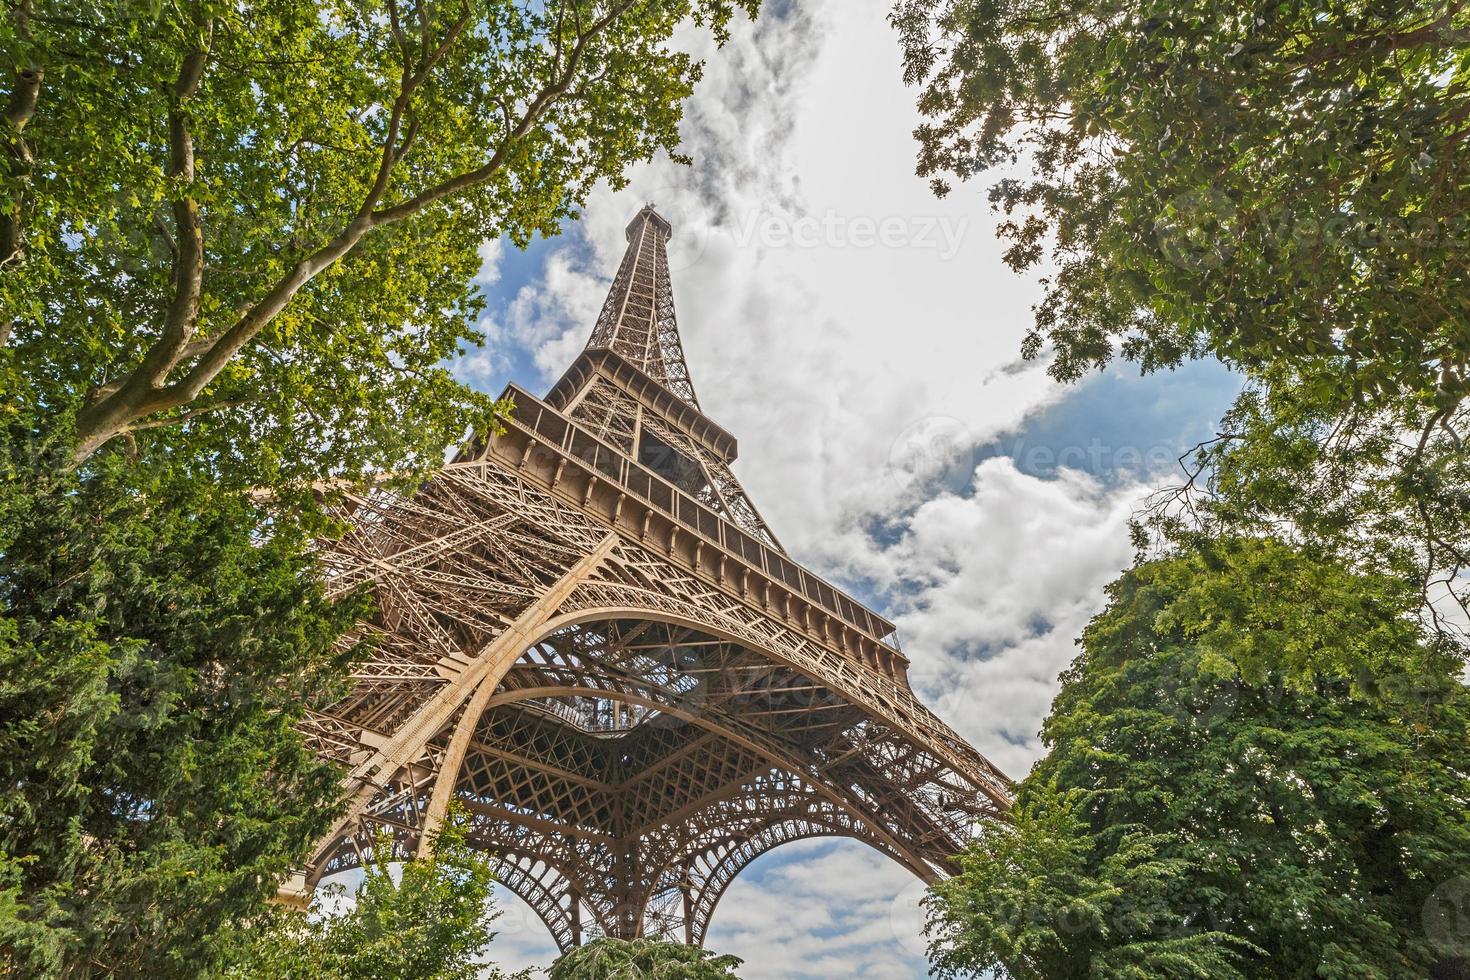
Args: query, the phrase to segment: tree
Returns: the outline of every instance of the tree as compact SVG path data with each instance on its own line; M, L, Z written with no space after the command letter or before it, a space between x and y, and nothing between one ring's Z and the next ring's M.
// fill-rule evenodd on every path
M385 837L364 867L364 877L348 907L336 913L327 909L319 892L311 918L296 910L276 910L270 929L249 929L226 975L263 980L288 980L412 978L416 980L504 980L507 975L481 962L495 935L488 927L499 914L492 902L493 877L489 857L469 846L469 815L457 808L435 836L429 857L402 863L395 883L392 841ZM527 972L513 976L525 980Z
M1470 692L1457 680L1464 651L1439 640L1427 643L1411 617L1413 585L1393 578L1354 574L1268 539L1201 541L1193 551L1138 566L1109 587L1110 604L1084 631L1081 656L1066 673L1042 734L1050 753L1018 787L1016 829L992 831L965 857L956 881L937 889L931 910L937 962L952 974L997 965L1015 977L1085 975L1045 964L1106 961L1111 976L1229 976L1221 966L1138 967L1140 955L1213 933L1229 935L1239 974L1254 977L1422 978L1470 952L1469 937L1431 925L1436 893L1470 869Z
M961 181L1024 161L1025 175L1000 174L989 188L1014 270L1045 269L1045 293L1023 350L1032 357L1050 351L1052 375L1072 381L1120 353L1151 370L1210 354L1250 374L1249 390L1192 464L1190 483L1158 512L1166 539L1178 520L1222 534L1293 533L1300 544L1421 583L1421 614L1433 629L1452 629L1470 608L1470 490L1462 435L1470 425L1470 248L1470 157L1461 151L1470 126L1470 12L1459 0L1380 4L1277 2L1239 6L1204 2L1071 4L1057 0L900 0L894 11L910 82L921 86L918 170L942 194Z
M1248 946L1195 920L1189 902L1179 900L1187 891L1192 867L1184 858L1160 856L1173 842L1166 835L1150 833L1144 827L1112 826L1093 834L1083 814L1087 794L1075 789L1063 794L1044 784L1028 784L1025 802L1012 811L1010 822L986 824L978 841L959 856L957 874L936 884L926 900L933 967L939 977L961 977L1002 970L1012 977L1065 978L1179 977L1227 980L1245 977L1239 962Z
M1418 595L1418 614L1430 633L1463 638L1470 605L1470 460L1456 432L1470 422L1470 403L1464 403L1451 415L1437 420L1435 410L1406 404L1392 410L1337 405L1318 396L1299 376L1275 369L1249 385L1222 421L1220 435L1196 449L1184 484L1158 494L1146 523L1159 540L1189 538L1197 529L1212 535L1272 535L1286 537L1319 555L1403 581Z
M550 967L549 980L679 980L732 980L742 960L730 955L717 955L694 945L649 939L623 940L602 936L564 954Z
M329 825L340 797L340 770L317 756L294 727L306 708L338 697L346 661L357 652L339 639L367 607L354 596L328 603L301 534L266 516L248 497L112 454L83 475L47 468L7 441L0 461L0 783L0 973L29 976L195 977L217 958L216 932L259 911Z
M1459 149L1470 128L1470 10L1451 0L1379 5L1272 2L1241 7L1207 2L1075 4L1056 0L901 0L892 16L903 42L907 80L921 85L918 171L945 194L949 175L964 179L1025 158L1032 173L995 181L990 199L1007 213L1008 262L1018 270L1054 263L1027 350L1055 345L1054 374L1067 380L1109 360L1116 348L1154 368L1206 351L1243 367L1288 364L1348 399L1398 398L1407 392L1440 410L1465 398L1470 347L1470 259L1464 246L1470 202L1470 163Z
M492 429L502 407L454 382L443 363L475 335L477 248L500 235L522 245L571 218L597 180L620 184L630 162L677 149L681 107L702 67L670 42L676 27L692 18L722 38L736 8L754 13L757 0L597 0L320 3L295 0L77 3L70 0L11 0L0 23L0 471L0 852L0 966L31 975L199 976L219 960L218 933L263 914L264 901L331 823L341 774L307 747L294 727L307 707L329 702L355 651L340 640L368 608L354 597L328 605L308 551L312 536L333 532L306 498L280 493L317 478L429 467L468 430ZM242 488L278 490L268 510Z
M1111 588L1112 605L1090 626L1042 733L1052 752L1019 787L1016 830L989 833L993 864L977 849L952 889L936 898L937 956L953 970L998 965L1018 976L1038 975L1037 966L1137 953L1162 937L1229 934L1246 976L1420 977L1463 949L1445 949L1424 926L1434 889L1464 873L1467 822L1463 626L1435 604L1447 599L1465 611L1470 550L1470 475L1460 433L1470 421L1465 238L1470 187L1461 143L1470 131L1470 13L1460 3L1070 4L1043 0L900 0L894 11L910 82L921 85L918 172L942 195L958 180L1024 163L1024 176L1000 175L989 188L1014 270L1046 267L1045 293L1023 351L1052 354L1051 374L1072 381L1121 353L1150 371L1209 354L1245 372L1250 383L1215 440L1198 448L1185 488L1164 494L1151 522L1163 558L1140 565ZM1149 871L1185 927L1157 915L1120 928L1105 914L1122 862ZM1037 870L1050 849L1084 890L1088 929L1005 922L991 908L1073 909L1080 900Z
M757 0L597 0L322 3L299 0L79 3L62 0L12 0L0 25L0 49L6 53L6 123L0 138L0 356L14 362L25 385L10 397L47 408L40 424L81 461L119 436L168 455L186 428L190 458L243 484L437 463L446 444L494 422L494 405L454 382L442 363L477 335L468 324L479 307L472 281L484 239L552 234L600 179L621 184L627 164L663 150L676 157L681 104L700 74L701 64L669 45L674 28L691 17L721 38L736 7L755 13Z

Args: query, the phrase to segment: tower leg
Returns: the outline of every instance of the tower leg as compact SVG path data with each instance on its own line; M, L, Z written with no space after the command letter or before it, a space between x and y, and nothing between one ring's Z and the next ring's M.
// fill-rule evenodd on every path
M685 938L685 943L690 946L695 944L694 902L692 886L687 868L686 867L685 876L680 888L682 899L683 918Z
M616 872L617 880L614 893L616 897L613 920L616 938L628 940L641 938L643 934L645 907L642 889L638 887L636 871L638 867L637 855L633 847L625 846L618 859Z
M574 890L569 893L570 904L569 909L573 945L578 946L582 945L581 904L580 895Z

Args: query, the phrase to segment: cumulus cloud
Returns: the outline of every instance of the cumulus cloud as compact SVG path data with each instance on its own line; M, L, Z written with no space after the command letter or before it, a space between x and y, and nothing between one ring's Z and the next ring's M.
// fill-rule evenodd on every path
M924 975L923 942L919 937L923 917L918 903L924 891L907 871L881 854L851 841L809 840L787 845L764 865L754 866L733 882L717 910L708 940L712 949L735 952L746 960L739 974L747 980L827 980L860 976L874 980L899 980Z
M503 257L504 247L503 241L499 239L490 239L481 243L478 249L481 265L473 281L480 286L491 286L500 279L500 264Z
M504 887L496 885L494 900L500 915L491 925L496 935L488 950L487 960L508 973L528 969L541 971L550 966L558 955L556 947L545 927L532 908ZM544 973L532 973L543 977Z
M915 427L946 419L971 446L1017 426L1028 414L1061 397L1037 364L1016 365L1017 348L1038 291L1003 268L987 205L978 195L958 194L939 202L913 174L913 93L902 86L899 55L882 0L812 0L798 6L768 9L754 25L741 25L722 52L694 33L688 44L710 64L685 117L684 136L696 164L690 169L661 160L636 168L626 190L595 192L582 220L551 251L546 280L523 289L504 318L527 326L508 339L530 345L544 383L552 382L584 343L625 244L622 227L642 203L652 199L675 227L670 252L678 314L694 379L707 412L747 443L738 471L787 545L806 559L838 570L863 557L862 543L849 535L854 515L904 491L893 482L889 458ZM785 234L750 232L768 222Z
M885 571L913 683L927 702L1005 771L1019 778L1042 753L1036 731L1057 689L1057 676L1075 654L1074 640L1100 605L1103 587L1130 562L1127 523L1147 488L1140 484L1108 485L1085 473L1063 469L1051 480L1022 474L1011 459L997 458L980 463L965 494L944 493L924 502L902 521L902 535L889 547L875 546L873 564Z
M498 342L502 332L492 317L484 316L476 323L476 328L484 339L480 344L466 349L462 355L453 362L451 369L455 377L463 383L484 390L493 387L494 383L507 370L509 359Z

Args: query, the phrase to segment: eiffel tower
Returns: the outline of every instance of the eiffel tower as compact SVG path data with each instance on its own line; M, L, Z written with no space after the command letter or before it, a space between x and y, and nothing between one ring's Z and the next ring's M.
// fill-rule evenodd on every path
M470 814L470 841L493 856L499 880L537 912L563 951L594 936L661 936L701 944L717 902L736 875L756 857L788 841L819 836L855 837L929 881L939 878L979 821L1003 816L1010 802L1006 777L921 704L909 687L893 624L792 560L733 474L737 439L701 411L677 330L666 248L673 228L649 204L627 225L627 249L586 348L543 398L511 384L514 412L502 431L474 441L415 493L384 485L344 497L341 515L353 528L324 554L332 593L368 587L378 600L376 617L359 627L372 652L355 669L350 695L305 723L312 747L347 767L350 806L282 897L300 900L322 877L355 867L384 840L401 856L422 853L455 799Z

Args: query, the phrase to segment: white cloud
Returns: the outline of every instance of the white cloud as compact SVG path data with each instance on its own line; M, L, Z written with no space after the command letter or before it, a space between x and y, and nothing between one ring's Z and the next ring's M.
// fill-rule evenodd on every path
M919 505L903 522L903 534L893 546L876 549L875 566L886 567L905 651L911 661L911 681L928 703L1001 768L1019 779L1042 753L1037 732L1057 688L1057 676L1075 654L1074 640L1102 602L1102 588L1130 562L1127 523L1146 488L1138 483L1109 487L1078 471L1062 469L1054 480L1019 473L1011 459L997 458L980 463L966 495L944 493Z
M490 926L496 935L489 948L487 960L506 972L512 972L528 968L543 970L551 965L558 955L555 945L546 929L530 906L498 884L495 888L495 903L501 914Z
M1061 396L1036 365L1012 369L1037 290L1005 269L990 230L993 221L980 195L961 193L939 202L913 173L913 93L901 86L899 54L881 2L802 4L784 19L769 11L755 25L740 27L725 50L713 53L684 125L694 168L659 162L637 168L626 191L595 193L583 220L554 254L546 282L522 291L511 314L537 326L515 338L530 344L547 383L554 379L584 343L624 246L623 225L650 198L675 226L670 248L678 316L696 386L708 414L746 441L738 471L787 545L807 559L840 568L860 550L848 537L848 517L894 489L885 470L893 445L916 424L939 416L956 421L976 444L1018 424L1028 413ZM844 230L807 248L797 243L802 222L823 227L836 221ZM770 219L793 231L785 240L748 233L752 223ZM900 229L896 246L882 244L885 221ZM852 232L863 221L872 226L872 242Z
M486 239L479 247L478 251L481 262L481 266L474 279L475 283L483 287L492 285L500 279L500 271L499 267L503 256L504 245L502 239Z
M824 980L861 977L873 980L900 980L923 975L923 944L917 937L921 914L917 903L923 891L907 871L886 857L853 841L810 840L793 843L756 863L734 881L718 907L708 939L711 948L741 956L746 961L739 974L746 980Z
M503 371L508 363L502 342L505 333L490 316L483 316L476 324L477 329L485 339L482 344L468 348L450 367L456 378L466 384L483 389L490 387Z

